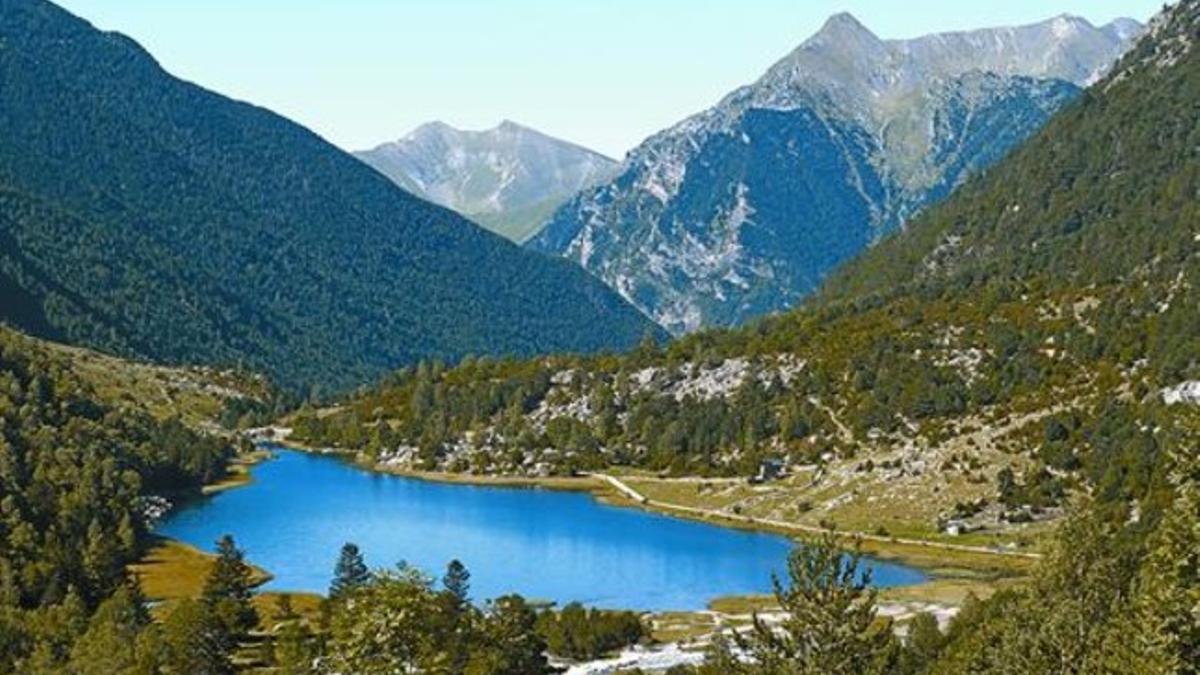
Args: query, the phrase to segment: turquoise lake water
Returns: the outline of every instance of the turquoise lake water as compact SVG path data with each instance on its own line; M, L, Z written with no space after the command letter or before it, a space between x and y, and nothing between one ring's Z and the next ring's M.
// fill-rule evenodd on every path
M275 459L253 468L254 483L218 494L176 509L157 531L208 551L222 534L232 534L252 562L275 574L267 589L326 592L341 544L356 542L373 568L389 567L403 560L439 578L449 560L459 558L470 569L472 597L480 601L514 591L535 600L579 601L591 606L645 610L697 610L715 596L770 592L772 572L782 572L792 543L785 537L734 530L599 503L589 494L530 489L449 485L367 472L336 458L279 450ZM872 560L877 586L914 584L925 578L918 570Z

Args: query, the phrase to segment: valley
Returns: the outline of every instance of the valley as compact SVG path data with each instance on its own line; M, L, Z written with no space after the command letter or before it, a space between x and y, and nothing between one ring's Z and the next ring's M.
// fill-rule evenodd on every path
M431 122L398 141L353 154L289 118L176 77L131 37L99 28L48 0L0 0L0 590L0 675L550 675L1126 675L1187 675L1200 660L1200 3L1180 0L1143 23L1063 15L1039 22L887 40L842 11L758 79L635 147L622 162L509 121L481 132ZM488 96L518 102L501 75L513 48L445 44L486 50ZM398 111L329 91L321 98L405 120L428 111L415 95ZM400 70L438 73L444 54L427 53ZM429 23L421 31L469 34L478 27ZM336 11L414 11L347 4Z

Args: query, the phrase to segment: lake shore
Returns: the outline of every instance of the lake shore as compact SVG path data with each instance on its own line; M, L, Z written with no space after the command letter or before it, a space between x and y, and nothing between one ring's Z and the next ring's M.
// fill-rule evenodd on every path
M900 630L915 613L930 612L945 624L969 596L987 597L998 590L1020 583L1022 574L1012 571L997 573L995 565L958 552L953 555L895 543L863 541L863 553L918 568L930 577L920 584L883 589L880 595L880 613L895 619ZM335 456L364 470L436 483L585 492L604 503L734 528L796 537L802 534L788 528L679 511L640 497L636 491L619 489L620 481L606 475L564 477L481 476L404 470L398 467L378 466L345 452L316 450L293 442L273 443L281 447L311 454ZM779 610L771 596L714 596L703 611L650 612L645 615L657 647L638 657L656 660L658 651L684 649L680 654L694 653L717 632L746 626L753 612L769 615ZM214 556L187 544L161 536L144 558L130 567L146 588L148 597L158 602L155 616L161 616L178 598L198 596ZM261 631L270 625L280 595L290 596L303 615L314 620L323 597L313 593L266 592L257 594L255 603L262 618ZM275 456L268 447L238 458L229 475L203 491L207 495L252 484L251 468ZM255 566L256 585L271 579L270 571Z
M154 603L153 615L157 618L162 619L179 600L200 597L205 581L216 560L215 554L200 549L185 542L153 533L151 541L139 559L126 565L127 572L138 581L148 600ZM260 448L251 453L239 454L232 459L224 476L201 487L198 494L190 494L186 499L204 499L223 492L248 486L253 483L252 468L272 458L272 452ZM315 619L322 597L316 594L301 592L261 592L256 592L254 603L260 614L260 630L265 630L276 613L277 600L282 596L289 596L300 615ZM251 580L254 587L259 588L273 579L273 573L247 560L251 568Z
M606 474L592 474L575 477L540 477L463 474L434 471L420 471L365 460L356 453L333 448L313 448L294 441L273 439L267 442L295 451L339 457L367 471L445 484L524 488L586 492L602 503L748 531L776 534L799 540L819 535L820 531L816 528L678 505L647 498L626 485L619 479ZM863 553L877 559L901 564L918 569L928 575L928 581L907 588L906 601L940 603L947 601L945 589L948 583L958 590L956 596L959 600L970 594L985 596L1017 582L1028 574L1040 557L1036 554L991 550L984 547L959 545L869 534L864 532L839 531L837 535L850 544L858 543Z

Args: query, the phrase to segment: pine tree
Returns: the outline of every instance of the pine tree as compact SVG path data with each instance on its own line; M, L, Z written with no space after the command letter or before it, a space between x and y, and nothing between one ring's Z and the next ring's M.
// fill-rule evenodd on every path
M226 535L217 542L217 559L204 585L202 596L204 602L218 619L225 625L232 637L237 638L243 636L258 624L258 615L252 603L252 570L244 559L244 553L238 548L231 535Z
M451 561L443 578L443 585L446 591L461 605L465 606L468 602L470 583L470 573L462 562L456 559Z
M907 643L903 651L901 671L907 673L918 673L922 672L937 659L946 642L946 637L941 633L936 617L928 612L920 612L909 622Z
M751 672L767 675L859 675L892 672L896 664L898 647L889 621L878 621L876 610L876 591L871 585L871 572L860 570L861 553L858 549L844 554L832 532L819 539L806 543L793 551L788 560L789 586L785 587L777 577L774 581L775 596L786 617L780 626L770 625L755 615L751 634L734 636L738 644L750 657L754 664Z
M294 609L291 595L285 593L278 596L276 603L276 621L283 623L295 620L299 618Z
M138 534L130 514L126 513L122 518L118 526L116 537L119 543L121 555L128 559L132 559L136 554L138 549Z
M281 675L308 675L315 672L314 664L320 651L317 638L309 628L303 619L295 612L290 595L282 594L277 599L276 619L277 625L271 643L271 660Z
M112 589L115 581L119 581L120 560L111 535L107 533L97 520L92 520L87 530L86 539L83 554L83 563L90 596L93 600L107 596Z
M315 672L314 663L317 657L316 638L302 621L295 620L282 624L274 638L274 663L280 675L308 675Z
M470 573L460 560L453 560L447 566L447 570L442 581L444 590L440 595L447 651L450 658L450 673L460 674L465 671L470 655L474 629L469 601Z
M370 579L371 575L359 547L353 543L348 543L343 544L334 572L334 578L331 584L329 595L331 599L336 599L357 588L361 587Z
M1137 673L1174 673L1189 675L1200 673L1200 457L1177 457L1175 462L1177 469L1173 478L1177 493L1161 524L1149 541L1147 558L1139 574L1131 610L1114 624L1105 643L1104 665L1108 672Z
M227 675L235 672L229 656L233 645L229 642L227 628L222 620L215 615L207 604L189 599L184 599L178 603L164 623L162 640L163 658L166 672L182 675Z

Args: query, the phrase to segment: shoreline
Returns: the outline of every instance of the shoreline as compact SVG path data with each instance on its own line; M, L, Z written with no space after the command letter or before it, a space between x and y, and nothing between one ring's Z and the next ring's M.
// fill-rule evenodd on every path
M407 470L363 461L358 454L335 449L316 449L286 440L260 439L258 451L239 457L229 475L203 489L201 498L252 484L252 468L275 457L271 446L286 450L333 457L368 472L442 484L589 493L598 502L620 508L637 508L646 512L740 530L781 535L798 542L813 534L800 527L774 526L747 517L743 520L710 515L697 508L694 513L646 498L616 478L605 474L590 474L574 477L488 476ZM972 595L986 597L1001 589L1020 583L1028 571L991 565L1005 554L994 552L969 558L960 553L951 556L901 543L862 541L862 553L876 559L910 566L926 576L921 583L880 589L880 609L904 622L917 611L932 611L943 621L954 615L964 600ZM660 611L644 613L658 644L665 647L691 645L718 631L737 626L751 611L773 611L773 597L756 595L722 595L714 593L703 609L691 611ZM164 550L204 564L212 555L180 540L155 534L156 545L141 559L129 566L140 577L152 572L155 562ZM324 595L295 591L261 591L261 587L272 579L271 572L249 561L256 573L257 605L265 618L270 615L276 597L286 595L313 613ZM165 581L175 587L179 580L171 573ZM169 603L180 595L170 593L160 600ZM850 533L838 533L847 540L853 537Z
M337 457L369 472L444 484L553 490L589 493L600 503L623 508L636 508L651 513L745 531L781 535L798 542L822 534L824 530L804 525L780 522L667 503L647 498L609 474L591 473L575 477L545 477L499 476L411 470L362 460L358 453L334 448L318 449L290 440L264 439L263 443L305 453ZM994 582L1005 583L1025 577L1042 555L1037 553L994 550L990 548L897 537L888 537L858 532L839 531L835 533L841 541L859 543L864 554L879 560L907 565L924 573L928 579L918 586L946 580L975 581L986 587Z

